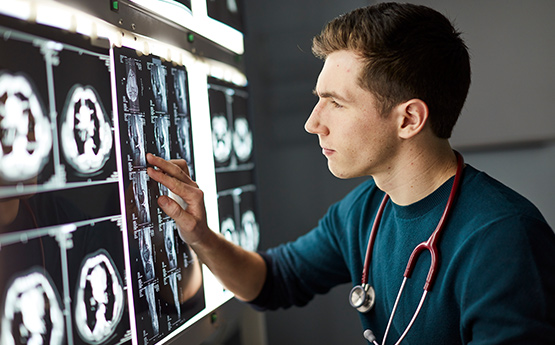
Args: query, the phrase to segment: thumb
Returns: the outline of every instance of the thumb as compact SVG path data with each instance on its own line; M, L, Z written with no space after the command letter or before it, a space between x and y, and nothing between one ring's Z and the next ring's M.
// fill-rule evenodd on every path
M158 199L158 204L167 215L173 219L174 219L178 229L179 235L182 240L190 245L193 245L199 242L202 237L202 230L200 233L198 226L200 224L194 216L186 211L173 199L167 196L160 196ZM186 207L187 204L183 203Z

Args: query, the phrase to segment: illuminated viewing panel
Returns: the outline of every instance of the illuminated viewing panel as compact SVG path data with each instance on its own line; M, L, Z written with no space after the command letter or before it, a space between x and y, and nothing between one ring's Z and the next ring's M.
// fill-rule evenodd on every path
M146 37L139 39L106 23L64 7L60 9L83 18L74 20L80 23L92 22L90 32L104 34L93 38L67 29L65 20L56 28L51 17L47 25L25 20L35 10L37 18L46 18L42 8L62 5L39 0L36 6L17 0L25 9L20 16L17 5L6 11L0 4L0 13L19 14L12 17L0 15L0 50L11 54L0 54L0 276L0 344L48 344L139 345L164 344L180 336L186 340L187 332L232 298L180 236L176 223L158 207L157 197L172 194L166 187L150 179L146 171L146 153L152 153L166 159L182 159L187 163L191 176L204 190L209 225L230 240L250 250L257 250L260 234L257 219L252 122L248 109L248 95L245 75L225 63L197 57L191 53ZM183 0L179 5L192 14L199 3Z
M177 1L173 0L130 0L133 2L156 14L168 19L181 26L198 33L209 39L218 45L226 48L237 54L244 54L243 33L243 26L241 16L241 10L238 0L181 0Z

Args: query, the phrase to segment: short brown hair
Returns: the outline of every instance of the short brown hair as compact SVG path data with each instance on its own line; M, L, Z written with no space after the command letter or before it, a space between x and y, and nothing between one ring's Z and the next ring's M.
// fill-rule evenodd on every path
M373 93L379 102L382 114L387 114L398 104L413 98L421 99L429 106L431 130L440 138L449 138L466 99L470 83L470 64L468 50L459 33L446 17L431 8L413 4L381 3L376 5L360 8L338 17L327 24L320 34L314 37L312 50L315 56L324 59L332 52L343 50L353 51L360 55L365 66L359 80L361 87Z

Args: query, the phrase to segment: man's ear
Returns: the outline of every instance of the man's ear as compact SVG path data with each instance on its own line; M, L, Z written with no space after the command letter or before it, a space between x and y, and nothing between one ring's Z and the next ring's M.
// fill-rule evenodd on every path
M398 125L399 137L405 139L409 139L422 131L428 121L429 112L427 104L423 101L419 99L412 99L398 105L395 110L398 117Z

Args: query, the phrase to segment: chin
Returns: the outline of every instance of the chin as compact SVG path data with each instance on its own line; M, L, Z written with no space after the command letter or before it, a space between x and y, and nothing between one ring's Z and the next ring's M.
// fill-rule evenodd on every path
M349 179L359 177L363 175L353 173L353 172L346 170L334 169L333 167L329 166L328 167L330 172L336 177L340 179Z

